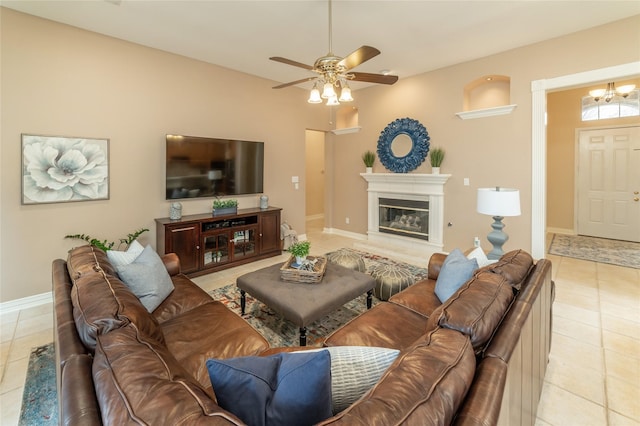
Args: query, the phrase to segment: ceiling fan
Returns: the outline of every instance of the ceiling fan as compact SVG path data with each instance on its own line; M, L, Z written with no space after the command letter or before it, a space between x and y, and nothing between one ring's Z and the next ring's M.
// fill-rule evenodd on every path
M329 52L324 56L318 58L312 66L281 57L269 57L270 60L306 69L319 75L274 86L273 89L279 89L305 82L315 80L308 102L313 103L322 103L322 98L327 99L327 105L337 105L341 102L353 101L347 80L384 84L393 84L398 80L397 76L391 75L356 72L351 72L350 70L380 54L379 50L370 46L362 46L345 57L336 56L332 52L332 0L329 0ZM339 99L336 91L339 87L340 93ZM319 86L322 86L323 90L321 96Z

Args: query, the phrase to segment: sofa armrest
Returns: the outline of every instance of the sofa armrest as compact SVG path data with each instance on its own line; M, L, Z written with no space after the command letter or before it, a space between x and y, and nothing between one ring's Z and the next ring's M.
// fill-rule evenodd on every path
M178 256L174 253L168 253L161 256L161 258L170 276L174 276L180 274L180 261Z
M435 253L429 258L428 271L428 278L432 280L437 280L439 273L444 262L448 254L442 253Z

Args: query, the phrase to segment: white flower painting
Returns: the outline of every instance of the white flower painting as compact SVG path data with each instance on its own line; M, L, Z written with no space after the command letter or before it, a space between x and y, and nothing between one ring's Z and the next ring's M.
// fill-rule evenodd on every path
M30 135L22 134L22 141L23 176L22 183L22 204L50 203L109 199L109 182L108 139L73 138Z

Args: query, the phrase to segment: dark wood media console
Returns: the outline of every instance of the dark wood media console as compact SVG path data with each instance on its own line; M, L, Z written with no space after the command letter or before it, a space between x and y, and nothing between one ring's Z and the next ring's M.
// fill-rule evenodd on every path
M187 215L178 220L163 218L156 218L157 251L161 254L173 252L179 256L182 272L192 277L205 274L281 254L280 224L281 220L281 208L269 207L265 209L255 208L239 209L236 214L217 216L210 214Z

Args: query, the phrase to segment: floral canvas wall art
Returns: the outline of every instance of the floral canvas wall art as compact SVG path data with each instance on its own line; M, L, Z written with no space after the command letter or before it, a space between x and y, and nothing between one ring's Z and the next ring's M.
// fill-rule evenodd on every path
M45 136L22 134L22 204L29 204L52 203L109 199L109 139L104 139L61 137L57 136Z

